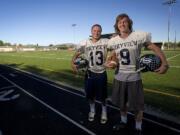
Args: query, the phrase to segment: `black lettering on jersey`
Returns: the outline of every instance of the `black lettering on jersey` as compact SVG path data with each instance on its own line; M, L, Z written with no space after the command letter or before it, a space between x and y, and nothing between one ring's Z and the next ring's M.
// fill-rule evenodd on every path
M136 41L138 40L134 41L133 40L129 42L119 43L121 44L116 44L112 46L112 49L115 49L124 48L137 46L138 44L143 42L144 41L140 40Z
M87 51L100 50L105 49L105 45L94 45L96 46L92 46L86 47L86 51Z

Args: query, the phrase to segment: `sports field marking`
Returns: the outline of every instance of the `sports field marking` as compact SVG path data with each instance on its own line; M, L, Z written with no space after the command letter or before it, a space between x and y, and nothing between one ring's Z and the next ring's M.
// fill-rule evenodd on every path
M180 68L180 66L169 66L175 68Z
M49 83L45 81L42 81L45 80L50 81L50 82L52 81L46 78L44 78L38 75L36 75L32 73L18 69L14 69L21 72L24 74L24 75L39 81L42 82L46 84L48 84L54 87L60 89L58 90L62 90L69 93L76 95L80 97L85 98L85 95L79 94L66 89L60 87L54 84ZM172 130L177 132L180 133L180 130L169 126L158 122L152 120L144 117L143 119L145 120L161 126ZM115 107L111 105L107 105L110 107L117 110L121 110L117 107ZM127 113L134 116L134 114L130 112ZM32 77L34 76L38 77L38 78ZM97 101L95 101L99 103L101 102ZM11 67L7 66L10 68L13 68ZM39 77L41 79L38 79ZM42 79L43 79L43 80L39 80Z
M145 89L147 88L143 89L148 92L155 93L159 94L173 97L180 98L180 96L179 95L169 94L171 93L162 92L150 89ZM50 71L57 72L53 70L48 68L40 68L43 69ZM180 68L180 67L179 66L179 68Z
M53 54L48 54L46 55L54 56L56 54L51 53Z
M157 93L157 94L161 94L161 95L170 96L172 97L178 98L179 100L180 96L179 95L170 94L171 93L161 92L156 90L153 90L153 89L147 89L146 87L144 90L148 92L151 92L151 93ZM41 68L41 67L38 68L43 69L48 71L57 72L49 68ZM20 70L19 68L18 70L20 70L21 72L26 72L26 71ZM55 85L52 85L52 86L57 87ZM27 72L29 74L29 72ZM35 77L34 79L36 79ZM180 65L179 68L180 68ZM9 66L8 66L9 67ZM11 67L10 67L11 68ZM17 69L16 69L17 70ZM39 76L38 76L39 77ZM51 85L51 84L50 84Z
M168 96L179 98L180 98L180 96L179 95L169 94L171 93L162 92L150 89L145 89L147 88L143 89L148 92L155 93L163 95Z
M32 56L23 56L13 55L9 55L7 56L18 57L22 57L29 58L33 58L46 59L50 59L63 60L71 60L71 58L67 58L63 57L59 58L61 57L55 58L50 57L46 57ZM3 54L3 56L4 56L4 55Z
M55 71L49 68L44 68L43 66L43 68L39 66L38 67L38 68L49 71L51 71L55 72ZM10 62L9 59L8 61ZM12 63L14 62L13 60ZM8 67L9 67L9 66L8 65Z
M167 60L173 59L174 58L180 55L180 54L177 54L177 55L167 58Z
M0 88L0 90L2 90L12 88L16 86L10 85L12 86L8 86Z
M57 114L69 121L78 127L91 135L97 135L95 133L86 128L75 121L73 120L69 117L60 112L56 109L52 107L40 99L28 92L24 89L22 88L18 85L13 82L4 76L2 75L0 75L2 78L6 80L19 89L23 92L28 95L35 100L45 106L49 109L56 113Z
M41 69L43 69L49 71L55 71L49 68L44 68L38 67Z
M0 92L0 101L8 101L16 99L21 95L19 94L14 94L16 95L12 94L14 95L11 94L16 90L12 89L9 89L11 90L4 90Z

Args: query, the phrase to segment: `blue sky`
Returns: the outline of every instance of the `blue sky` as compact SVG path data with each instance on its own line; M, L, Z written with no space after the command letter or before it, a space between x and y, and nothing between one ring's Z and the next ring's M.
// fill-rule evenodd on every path
M93 24L98 23L102 25L103 29L103 33L110 33L114 32L113 24L114 25L116 16L121 13L127 13L132 19L134 23L133 27L135 31L136 30L146 31L152 33L152 42L163 41L167 41L167 29L168 11L168 6L162 5L165 0L0 0L0 6L1 4L0 13L0 40L3 40L5 42L15 43L30 44L37 44L44 45L55 44L70 43L74 42L77 43L82 40L86 38L90 35L90 29ZM171 15L170 40L174 41L176 30L176 37L177 41L180 41L180 1L177 0L177 3L172 6ZM72 27L72 24L78 24L74 27Z

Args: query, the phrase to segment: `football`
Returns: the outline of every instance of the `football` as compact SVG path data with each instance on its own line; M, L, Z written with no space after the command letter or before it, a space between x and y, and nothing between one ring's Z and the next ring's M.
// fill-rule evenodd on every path
M109 64L113 66L117 66L117 62L114 61L110 61Z
M106 67L111 68L116 68L118 64L117 63L116 61L111 60L105 63L105 65Z

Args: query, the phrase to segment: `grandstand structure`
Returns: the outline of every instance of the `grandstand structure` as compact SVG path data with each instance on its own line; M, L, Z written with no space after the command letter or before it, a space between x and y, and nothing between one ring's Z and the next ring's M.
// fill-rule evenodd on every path
M38 47L33 47L19 46L0 46L0 52L24 52L39 51L52 51L53 50L54 51L58 49L55 47L44 46L40 47L36 48Z

